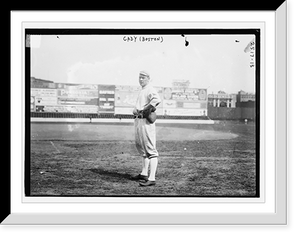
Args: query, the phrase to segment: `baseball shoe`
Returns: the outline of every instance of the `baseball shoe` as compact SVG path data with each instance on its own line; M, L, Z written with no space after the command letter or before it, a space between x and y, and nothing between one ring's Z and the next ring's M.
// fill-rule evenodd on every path
M149 180L145 182L140 182L139 185L142 186L154 186L156 183L156 181L151 181Z
M133 177L133 180L148 181L148 176L143 175L139 174L138 175Z

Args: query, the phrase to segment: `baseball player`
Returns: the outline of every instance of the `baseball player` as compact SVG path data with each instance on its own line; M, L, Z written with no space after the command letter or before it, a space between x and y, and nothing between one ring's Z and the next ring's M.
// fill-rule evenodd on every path
M145 111L155 111L161 100L157 92L150 83L150 75L145 71L141 71L139 75L139 82L142 87L137 99L135 107L133 112L135 119L134 123L135 131L135 135L136 147L138 151L142 157L142 170L140 174L133 178L140 181L140 186L152 186L156 184L155 180L155 176L157 168L158 162L158 152L156 148L156 135L155 122L147 121L147 115L145 115ZM148 170L150 164L150 173L148 177Z

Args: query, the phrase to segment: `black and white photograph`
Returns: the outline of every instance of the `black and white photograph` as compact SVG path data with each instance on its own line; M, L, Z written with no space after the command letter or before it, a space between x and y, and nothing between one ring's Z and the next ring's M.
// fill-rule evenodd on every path
M123 9L87 8L53 9L50 5L43 9L26 7L7 10L8 30L4 36L9 36L8 59L10 63L8 88L10 93L8 102L10 109L2 115L9 116L7 125L9 145L2 147L9 151L9 156L2 161L2 201L0 234L14 232L17 236L60 236L67 234L75 237L100 234L104 236L172 236L251 237L264 234L278 236L297 230L297 189L292 189L298 180L291 177L297 175L298 161L293 159L297 146L297 100L293 100L298 88L290 78L297 70L296 53L292 46L298 46L296 21L291 21L298 11L294 0L278 0L265 5L260 2L239 3L235 1L201 4L200 9L189 4L180 5L180 9L154 9L149 5L146 9L130 8L128 2Z
M198 29L67 29L29 29L25 30L26 141L25 174L25 196L30 197L188 197L260 198L260 81L261 29Z

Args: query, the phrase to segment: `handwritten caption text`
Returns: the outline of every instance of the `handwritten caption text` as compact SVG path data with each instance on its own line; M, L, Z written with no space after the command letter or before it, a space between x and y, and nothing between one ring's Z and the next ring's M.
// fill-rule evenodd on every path
M128 42L157 42L162 43L163 41L163 37L161 36L123 36L123 41Z

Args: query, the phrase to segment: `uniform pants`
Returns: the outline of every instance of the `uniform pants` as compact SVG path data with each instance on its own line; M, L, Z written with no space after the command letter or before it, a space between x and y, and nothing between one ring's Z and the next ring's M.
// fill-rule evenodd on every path
M138 151L143 157L151 159L151 158L158 157L158 153L156 149L156 134L155 123L152 124L148 122L145 118L139 119L141 118L136 118L134 123L135 129L135 135L136 147Z

